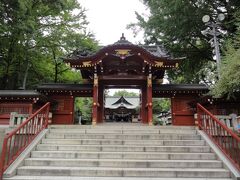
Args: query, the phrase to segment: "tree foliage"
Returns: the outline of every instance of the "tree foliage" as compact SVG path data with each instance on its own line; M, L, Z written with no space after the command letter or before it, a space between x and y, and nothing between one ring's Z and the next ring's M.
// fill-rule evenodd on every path
M136 13L139 22L128 26L137 32L139 28L144 30L145 36L145 44L162 44L176 57L186 57L186 59L182 61L179 70L168 71L168 75L170 82L181 83L194 83L203 82L208 83L208 76L205 75L206 71L202 69L210 68L207 72L213 72L216 68L209 64L209 61L212 61L212 55L211 48L208 42L209 39L201 34L201 30L206 28L202 20L203 15L207 14L213 17L220 13L224 13L227 17L225 21L224 28L230 35L236 31L236 27L233 22L234 18L233 14L240 5L240 1L236 0L232 0L228 2L225 0L208 1L196 0L142 0L142 1L150 11L150 15L147 17L138 13Z
M233 48L232 45L228 45L228 49L227 47L228 54L226 54L224 58L226 59L224 63L223 62L221 77L214 88L213 93L216 97L221 97L226 95L228 99L229 98L233 98L236 96L234 95L239 95L240 89L240 79L239 81L240 73L240 48L236 49Z
M240 78L239 80L240 74L240 24L240 9L236 14L236 18L239 21L235 24L238 26L237 34L227 41L226 46L226 50L224 51L224 55L222 60L221 69L221 77L212 90L212 94L216 97L222 97L227 96L228 100L230 98L234 98L238 97L239 99L240 89Z
M96 48L96 43L93 39L92 35L86 32L86 27L88 23L86 20L85 11L76 0L70 0L66 1L60 0L10 0L1 0L0 3L0 82L0 89L16 89L26 84L30 88L42 82L75 82L80 80L80 75L70 70L66 65L62 63L63 57L70 52L78 48L85 47L92 49Z
M159 114L163 111L167 111L167 113L170 109L170 105L171 107L170 99L168 98L153 98L153 114Z
M92 98L84 97L79 97L75 98L75 112L77 112L79 110L81 113L82 119L89 122L91 121L92 111ZM76 116L78 116L77 113Z
M116 91L113 95L113 97L122 97L120 96L127 97L137 97L140 95L134 92L130 92L126 90L118 90L120 91Z

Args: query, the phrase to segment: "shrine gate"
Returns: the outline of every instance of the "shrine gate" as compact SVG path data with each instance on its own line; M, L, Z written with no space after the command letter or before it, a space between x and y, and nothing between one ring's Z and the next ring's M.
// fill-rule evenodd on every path
M194 112L188 104L188 102L197 98L208 91L207 87L203 85L162 85L164 76L166 70L171 69L177 69L181 60L173 58L166 53L161 46L145 46L135 45L126 40L124 36L122 36L119 41L111 45L105 46L98 51L92 54L76 51L64 61L71 67L80 70L84 83L82 84L45 84L38 87L39 92L53 99L58 102L58 104L54 111L53 123L60 124L73 124L74 105L74 97L93 97L92 118L92 123L93 125L104 122L104 89L113 88L137 88L141 90L140 111L140 119L142 123L151 125L153 117L152 108L152 97L166 97L171 98L173 123L175 125L194 125L194 120L193 116Z

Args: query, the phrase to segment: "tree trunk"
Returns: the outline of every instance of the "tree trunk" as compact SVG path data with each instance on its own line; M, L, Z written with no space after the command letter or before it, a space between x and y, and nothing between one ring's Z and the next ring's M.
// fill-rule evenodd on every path
M55 65L55 69L54 82L57 83L58 81L58 64L56 58L56 54L53 48L52 49L53 58Z
M28 61L26 71L25 72L22 86L23 90L27 89L26 88L26 85L28 74L29 69L30 65Z

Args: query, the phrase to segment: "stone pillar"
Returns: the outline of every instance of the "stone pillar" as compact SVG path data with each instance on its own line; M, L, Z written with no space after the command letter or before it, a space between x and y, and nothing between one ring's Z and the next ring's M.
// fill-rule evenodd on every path
M94 73L94 77L93 92L93 101L92 116L92 125L96 125L98 116L98 78L97 73Z

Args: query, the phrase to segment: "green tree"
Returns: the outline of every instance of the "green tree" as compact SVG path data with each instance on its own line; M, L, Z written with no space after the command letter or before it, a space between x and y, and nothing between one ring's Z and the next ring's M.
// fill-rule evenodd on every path
M240 48L236 49L233 48L232 45L229 44L227 48L228 55L227 53L224 58L225 60L225 62L223 62L221 77L220 79L214 87L213 94L217 97L227 96L228 100L230 98L236 98L237 95L239 98L240 86L240 79L239 81L240 74L240 70L239 72L240 66Z
M153 98L153 114L158 114L163 111L169 111L170 109L170 99L168 98Z
M84 97L79 97L75 98L75 111L76 113L79 109L82 115L82 119L86 121L88 122L86 123L90 123L91 122L92 114L92 98Z
M239 27L235 35L226 44L226 50L224 51L224 55L222 60L221 69L221 75L220 79L213 88L211 92L216 97L224 97L224 96L228 98L239 98L240 92L240 78L239 80L240 74L240 70L239 72L240 66L240 10L236 13L236 17L239 21L235 24Z
M230 34L234 33L236 29L233 21L235 20L233 14L240 5L240 1L236 0L231 1L221 0L212 1L192 0L142 0L142 1L150 11L150 15L147 17L136 13L138 21L139 22L128 26L138 33L139 28L144 30L145 36L145 44L162 44L176 57L186 57L186 59L182 61L178 70L168 71L168 75L170 82L181 83L189 83L208 82L208 76L205 75L206 71L201 70L208 68L208 73L216 68L209 65L209 61L212 61L212 55L211 48L208 42L209 38L204 37L200 31L206 28L201 19L203 15L208 14L211 16L215 16L219 13L223 13L227 16L224 27Z
M85 11L76 0L67 0L69 1L55 0L44 1L38 0L10 0L12 1L2 0L0 3L0 82L0 89L15 89L23 86L32 87L42 82L58 82L79 81L80 77L78 72L74 72L72 71L62 63L62 57L66 56L70 51L87 46L87 48L96 48L96 43L93 39L92 35L86 32L87 21L86 20Z
M117 97L121 96L126 97L137 97L140 95L134 92L130 92L126 90L118 90L120 91L116 91L113 95L113 97Z

